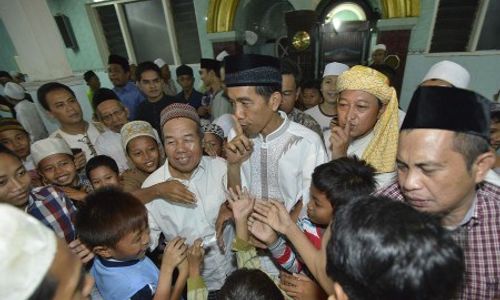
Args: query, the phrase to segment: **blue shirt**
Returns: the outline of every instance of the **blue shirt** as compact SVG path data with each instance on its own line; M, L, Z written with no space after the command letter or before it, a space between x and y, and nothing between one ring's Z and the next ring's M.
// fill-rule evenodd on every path
M120 99L122 103L126 106L129 112L129 119L135 121L137 108L141 102L145 101L145 97L133 82L128 82L125 86L121 87L114 87L113 90L117 95Z
M157 287L159 278L159 270L147 256L141 259L126 261L121 261L107 260L97 256L90 271L94 279L98 290L103 299L109 300L140 299L152 299Z
M201 106L202 102L203 94L193 89L191 94L189 98L187 99L185 98L184 91L182 91L175 97L177 98L179 102L188 104L192 106L196 109L197 109Z

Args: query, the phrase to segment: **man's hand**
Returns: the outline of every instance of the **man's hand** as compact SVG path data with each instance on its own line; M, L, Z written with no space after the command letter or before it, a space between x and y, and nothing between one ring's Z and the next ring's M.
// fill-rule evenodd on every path
M263 242L268 246L273 244L278 238L278 236L274 230L268 225L262 222L255 220L255 218L250 217L248 220L248 229L249 231L254 237Z
M203 148L206 153L207 154L212 157L217 157L217 153L212 144L204 142L206 143L203 144Z
M226 222L232 219L233 219L233 214L231 210L226 203L223 203L220 207L218 216L217 217L215 225L217 242L218 245L221 250L224 250L225 247L223 237L224 226Z
M253 150L253 144L250 140L244 133L242 128L238 120L233 116L234 120L234 127L236 135L232 140L226 143L225 147L226 159L229 164L233 164L237 165L242 163L249 158Z
M332 127L330 140L332 155L332 159L335 159L347 156L347 150L351 141L350 134L350 125L348 121L344 128L337 126Z
M176 180L168 180L168 181L156 184L155 188L159 196L164 199L168 199L170 201L175 203L192 204L196 203L196 199L195 194L188 190L188 188L184 184Z
M295 274L291 275L285 272L280 272L280 283L279 287L289 296L297 300L318 300L327 299L327 296L320 286L314 281L305 275L301 274Z
M73 159L77 170L80 170L84 168L87 162L85 155L85 154L83 151L76 154L75 154Z
M193 242L195 243L188 248L187 259L187 260L189 264L189 277L195 277L200 276L200 272L201 266L202 265L205 252L202 243L202 239L198 239Z
M199 107L198 106L197 112L200 117L203 117L208 115L209 114L209 110L208 106L203 106L203 105Z
M252 217L259 221L267 224L276 231L286 235L287 230L295 225L288 212L282 203L275 200L271 200L267 201L259 201L255 203L254 210L255 211L252 215Z
M73 253L79 257L83 264L85 264L90 261L94 258L94 255L92 251L88 248L78 239L76 239L68 244L68 246Z

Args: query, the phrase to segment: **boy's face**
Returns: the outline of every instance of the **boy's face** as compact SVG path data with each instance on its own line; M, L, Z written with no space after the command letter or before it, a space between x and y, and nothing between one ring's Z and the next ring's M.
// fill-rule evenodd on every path
M191 90L193 87L194 83L194 79L192 76L188 75L182 75L178 77L177 80L179 84L182 88L184 90Z
M326 103L334 105L337 101L338 96L337 87L337 80L338 76L334 75L327 75L329 76L325 76L322 80L321 87L321 91L323 96Z
M158 168L160 160L160 155L158 143L154 139L149 136L140 136L133 139L128 143L127 148L127 153L130 159L136 168L144 172L149 174L153 172Z
M312 220L312 222L316 224L325 226L329 224L332 218L333 214L333 208L330 202L327 198L325 193L321 192L311 183L310 192L310 200L307 206L307 213L308 217Z
M67 154L55 154L47 157L41 160L38 165L38 170L40 174L46 182L46 183L64 187L74 185L77 178L77 172L73 157Z
M108 248L109 257L105 258L111 258L122 261L125 261L143 258L144 257L149 246L150 241L149 230L147 225L142 229L134 232L130 232L120 239L120 241L112 248Z
M304 107L309 108L313 107L317 105L321 102L321 96L320 91L314 88L305 88L303 92L303 98L302 96Z
M0 143L16 154L16 155L22 159L26 159L26 158L30 153L30 139L27 133L23 131L15 129L7 130L0 132Z
M58 89L48 93L46 96L47 103L49 108L49 114L56 119L59 123L64 124L75 124L79 123L83 120L83 116L82 111L80 105L75 97L71 93L64 89Z
M217 154L217 156L222 157L223 151L223 142L219 137L212 133L204 133L204 147L207 147L208 144L210 148L211 146Z
M93 76L88 80L87 84L91 90L95 91L100 88L101 85L100 82L99 78L97 76Z
M492 121L490 127L490 140L492 147L496 150L498 150L500 147L500 120L498 121Z
M120 186L120 182L119 175L107 166L101 166L96 168L89 172L89 179L94 189L105 187L116 187Z
M19 207L26 205L30 188L31 179L28 173L19 159L8 154L2 153L0 156L0 203L5 203Z

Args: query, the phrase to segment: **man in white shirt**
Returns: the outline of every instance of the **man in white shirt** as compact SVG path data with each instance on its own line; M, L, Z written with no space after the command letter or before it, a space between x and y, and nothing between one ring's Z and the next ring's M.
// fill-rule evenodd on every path
M104 131L104 127L98 123L94 123L83 120L83 115L81 107L73 91L66 85L56 82L50 82L43 85L38 89L37 94L38 100L47 113L59 122L60 128L53 132L49 137L63 138L75 153L75 162L78 169L84 166L86 161L98 154L95 148L95 143L98 136Z
M109 129L104 132L96 139L95 146L96 150L100 154L106 155L114 159L118 166L120 173L130 168L129 167L128 162L122 143L122 138L120 133L121 129L128 121L128 110L120 101L117 95L112 90L103 88L97 90L94 94L92 103L98 119Z
M14 109L16 113L16 118L23 127L29 134L31 141L35 142L35 141L49 137L48 136L48 132L40 116L34 103L26 100L24 88L17 83L11 82L5 83L4 92L7 97L8 101L14 105Z
M231 251L224 253L220 251L215 242L215 223L220 205L224 202L226 185L226 163L224 159L202 156L202 134L199 116L194 108L187 104L175 103L165 108L161 114L161 126L163 130L163 138L167 160L164 165L150 175L143 184L143 188L165 181L176 180L184 184L196 196L196 203L192 205L186 204L177 204L158 198L147 204L149 223L151 233L152 249L157 246L160 233L163 233L167 240L180 236L186 238L186 243L191 244L198 238L203 239L206 251L202 276L207 285L209 291L216 292L223 284L227 275L234 270L234 263Z

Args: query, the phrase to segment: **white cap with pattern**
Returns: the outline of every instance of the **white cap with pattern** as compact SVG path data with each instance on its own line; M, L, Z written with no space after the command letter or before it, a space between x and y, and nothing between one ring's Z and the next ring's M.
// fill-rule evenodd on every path
M344 72L345 71L349 70L349 66L346 65L341 63L335 62L333 62L326 65L324 70L323 77L324 79L324 77L333 75L334 76L338 76Z
M36 166L38 166L39 162L45 158L55 154L64 154L73 155L71 149L64 139L58 138L48 138L37 141L31 145L31 155Z

